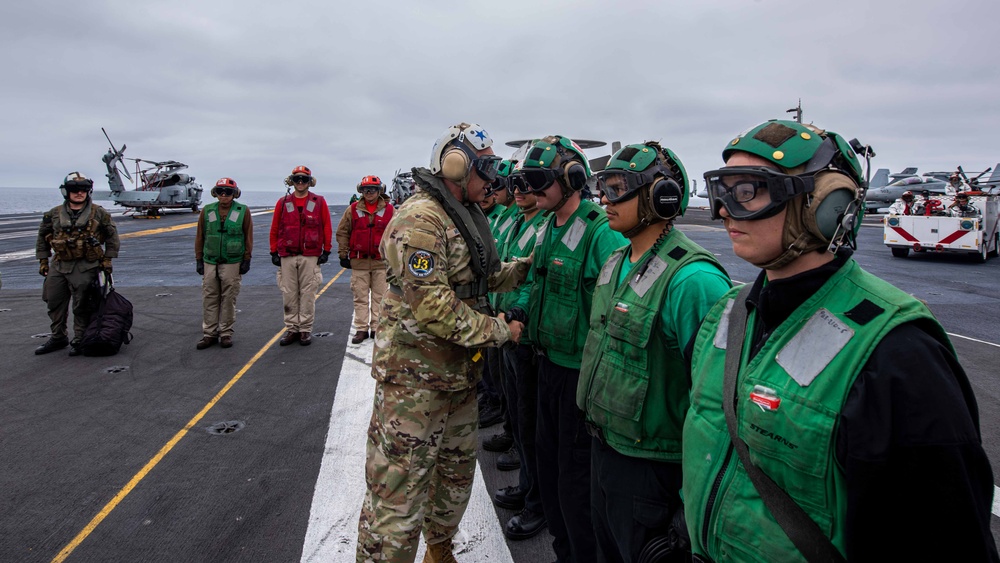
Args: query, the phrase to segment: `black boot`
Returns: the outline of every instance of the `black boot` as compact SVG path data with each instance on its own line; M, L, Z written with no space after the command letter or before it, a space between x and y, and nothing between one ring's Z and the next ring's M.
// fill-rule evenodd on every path
M46 354L51 352L65 348L69 345L69 341L67 337L63 336L64 337L51 337L43 344L35 349L35 354L38 355Z
M82 346L79 340L74 339L74 340L70 342L70 350L68 355L72 357L73 356L77 356L82 355L83 351L82 350Z

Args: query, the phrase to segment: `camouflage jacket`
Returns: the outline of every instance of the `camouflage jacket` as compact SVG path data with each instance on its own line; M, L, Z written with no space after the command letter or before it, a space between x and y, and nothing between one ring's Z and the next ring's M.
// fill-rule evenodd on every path
M49 259L54 254L52 268L63 273L70 273L77 262L81 271L87 271L98 267L102 258L117 258L119 250L119 238L116 226L107 210L89 200L74 223L67 204L54 207L43 215L36 243L36 259Z
M386 261L389 290L385 293L374 345L373 377L379 381L411 387L455 391L475 386L481 374L483 355L477 348L499 346L507 342L511 335L506 323L475 310L475 299L458 299L454 287L474 283L475 276L470 265L471 251L455 224L440 203L422 189L418 189L405 205L398 208L383 237L380 251ZM495 292L511 291L524 281L530 264L525 258L502 264L501 269L489 277L489 290Z

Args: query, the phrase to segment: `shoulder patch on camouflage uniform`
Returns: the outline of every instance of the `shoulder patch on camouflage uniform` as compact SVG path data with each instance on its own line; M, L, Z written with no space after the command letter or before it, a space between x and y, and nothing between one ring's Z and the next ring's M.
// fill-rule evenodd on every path
M420 230L412 229L408 234L405 240L405 244L410 247L427 250L433 250L437 242L437 238L431 234Z
M432 253L422 250L412 252L407 262L407 267L410 273L416 277L421 278L427 277L433 272L434 264L434 259Z

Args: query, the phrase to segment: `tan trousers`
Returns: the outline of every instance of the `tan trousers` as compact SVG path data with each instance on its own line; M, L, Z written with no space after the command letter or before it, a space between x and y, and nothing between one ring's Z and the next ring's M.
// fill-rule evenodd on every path
M209 337L232 336L236 310L236 300L241 288L241 281L242 277L239 271L240 264L213 264L205 263L203 279L203 335Z
M281 257L281 266L277 273L277 283L282 292L284 316L284 323L287 331L294 332L313 332L316 294L322 281L322 273L316 256L296 256Z
M351 286L354 303L354 330L374 332L380 316L382 300L387 289L385 261L381 260L355 258L351 260Z

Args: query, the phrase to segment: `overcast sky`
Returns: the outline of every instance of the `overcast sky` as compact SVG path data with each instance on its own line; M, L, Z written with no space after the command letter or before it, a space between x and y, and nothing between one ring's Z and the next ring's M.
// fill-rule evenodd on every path
M720 151L735 134L769 118L790 118L785 112L802 100L804 120L874 146L874 167L980 171L1000 161L1000 73L998 69L1000 2L995 0L901 1L710 0L682 2L508 1L500 2L322 2L237 0L107 1L3 2L0 8L0 125L0 187L56 187L68 171L79 170L94 178L97 189L106 189L103 126L116 144L127 143L126 157L183 161L205 186L230 175L246 190L283 190L282 179L299 163L312 168L319 193L349 194L363 175L376 174L388 183L396 170L427 165L432 143L451 123L477 121L492 134L499 155L512 156L507 141L551 134L624 143L659 140L677 152L692 178L721 165ZM595 148L590 157L610 152Z

